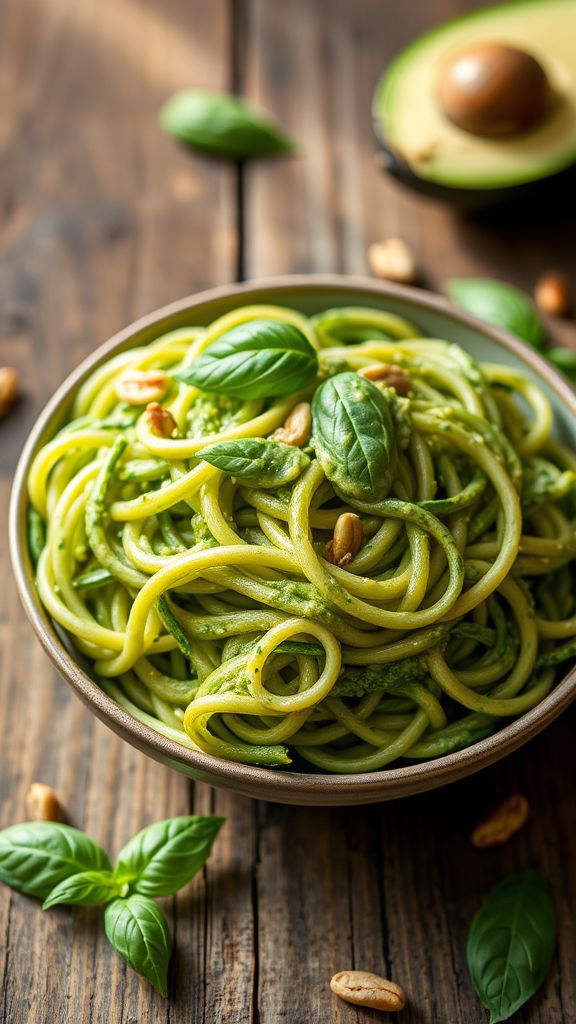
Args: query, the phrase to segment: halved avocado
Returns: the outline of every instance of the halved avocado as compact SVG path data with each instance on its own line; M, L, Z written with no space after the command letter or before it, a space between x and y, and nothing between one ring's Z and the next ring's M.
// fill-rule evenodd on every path
M398 55L382 77L375 92L373 113L377 135L388 157L389 170L402 180L424 192L442 198L470 197L472 201L510 198L512 193L525 193L530 184L563 175L576 164L576 0L515 0L505 5L477 10L430 30ZM551 86L552 98L545 116L529 131L502 138L480 137L453 125L444 112L438 97L438 79L446 62L469 46L481 43L501 43L532 54L543 68Z

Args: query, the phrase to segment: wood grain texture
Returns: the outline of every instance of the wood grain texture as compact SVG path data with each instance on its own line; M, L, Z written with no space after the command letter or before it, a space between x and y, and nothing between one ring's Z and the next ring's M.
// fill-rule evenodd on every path
M365 272L367 243L388 235L404 236L418 253L424 281L436 286L449 274L495 273L526 286L549 264L576 271L572 247L575 210L531 211L531 218L464 220L386 180L375 163L369 100L379 72L392 53L423 28L474 4L457 0L360 0L163 0L6 0L0 9L0 159L0 361L19 367L26 396L0 428L0 571L9 580L4 521L10 476L23 439L40 406L69 369L101 340L141 313L180 295L229 280L242 268L250 277L298 270ZM73 821L114 853L132 833L155 819L189 811L224 814L228 819L204 873L176 899L164 901L175 941L167 1003L125 967L106 943L98 910L58 909L43 915L34 901L0 888L0 1024L160 1024L357 1024L383 1018L344 1004L330 994L331 973L350 967L377 971L402 983L410 1003L399 1019L407 1024L478 1024L485 1019L466 974L466 928L487 889L509 871L532 864L545 875L559 912L559 947L548 982L540 995L516 1018L520 1024L561 1024L576 1019L576 945L571 908L576 905L575 714L567 714L542 736L507 761L447 790L380 807L330 810L263 805L190 783L146 758L106 731L51 673L8 583L0 591L0 826L24 818L24 794L33 779L53 784ZM186 153L161 135L156 124L156 110L171 90L188 84L237 89L268 110L301 145L296 157L248 166L243 172ZM525 792L534 810L527 828L502 849L475 851L469 843L470 828L489 806L512 791Z

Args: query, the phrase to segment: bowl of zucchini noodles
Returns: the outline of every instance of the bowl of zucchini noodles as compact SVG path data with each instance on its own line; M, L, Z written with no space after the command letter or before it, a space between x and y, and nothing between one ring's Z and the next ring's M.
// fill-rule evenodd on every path
M538 355L516 339L477 321L425 291L345 277L322 276L231 285L185 299L140 320L95 351L61 386L38 419L21 456L11 498L11 553L20 595L38 638L60 672L99 717L137 748L195 778L257 797L295 804L349 804L391 799L446 784L492 763L530 739L568 706L576 691L576 396L568 383Z

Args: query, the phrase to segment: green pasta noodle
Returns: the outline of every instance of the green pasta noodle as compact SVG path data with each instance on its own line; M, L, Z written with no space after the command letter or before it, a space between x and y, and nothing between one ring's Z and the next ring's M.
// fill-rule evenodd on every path
M94 676L109 695L143 723L190 748L247 764L354 774L438 757L476 742L541 702L576 653L576 596L572 566L576 553L576 456L552 436L553 416L544 392L517 369L478 363L458 345L421 337L415 326L388 312L367 308L329 309L310 318L280 306L242 306L206 327L182 328L108 360L83 381L68 424L37 453L30 475L29 543L42 604L93 666Z

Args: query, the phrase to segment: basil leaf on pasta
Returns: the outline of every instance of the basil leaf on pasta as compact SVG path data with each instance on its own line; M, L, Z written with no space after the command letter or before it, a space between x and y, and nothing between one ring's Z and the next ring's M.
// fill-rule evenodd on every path
M201 90L186 89L178 92L167 100L160 113L160 122L165 131L194 148L220 157L240 160L253 157L263 157L289 153L295 149L294 144L277 129L269 120L252 109L241 99L232 95Z
M508 877L492 890L473 920L468 937L467 954L469 970L477 993L490 1014L490 1024L508 1020L538 989L546 977L555 947L556 935L555 913L550 898L542 880L535 871L528 871Z
M147 827L134 836L119 853L114 875L120 881L129 883L132 890L150 896L160 897L172 895L193 878L208 858L215 838L225 819L216 817L183 816L157 822Z
M296 479L311 461L299 448L282 443L263 439L243 439L238 441L229 441L213 445L198 452L198 457L245 483L265 488L280 486Z
M116 898L105 908L105 931L108 939L114 948L135 971L147 979L163 997L167 997L167 975L171 949L171 941L165 916L153 900L146 896L136 893L125 899Z
M58 883L72 875L89 870L107 870L111 867L108 857L102 848L83 833L67 824L39 821L13 825L0 832L0 880L14 888L29 895L45 899Z
M213 341L187 369L176 375L177 379L193 385L204 391L234 396L243 400L283 396L304 388L314 380L318 369L318 359L315 351L305 335L295 325L280 321L258 319L239 324Z
M64 879L54 887L43 903L43 910L59 904L90 905L104 903L121 894L124 886L117 881L112 871L89 871L81 872Z
M345 372L328 379L315 393L312 405L313 419L313 441L318 459L327 477L342 496L358 501L377 500L385 497L391 484L398 457L397 431L391 409L391 399L370 381L355 373Z

